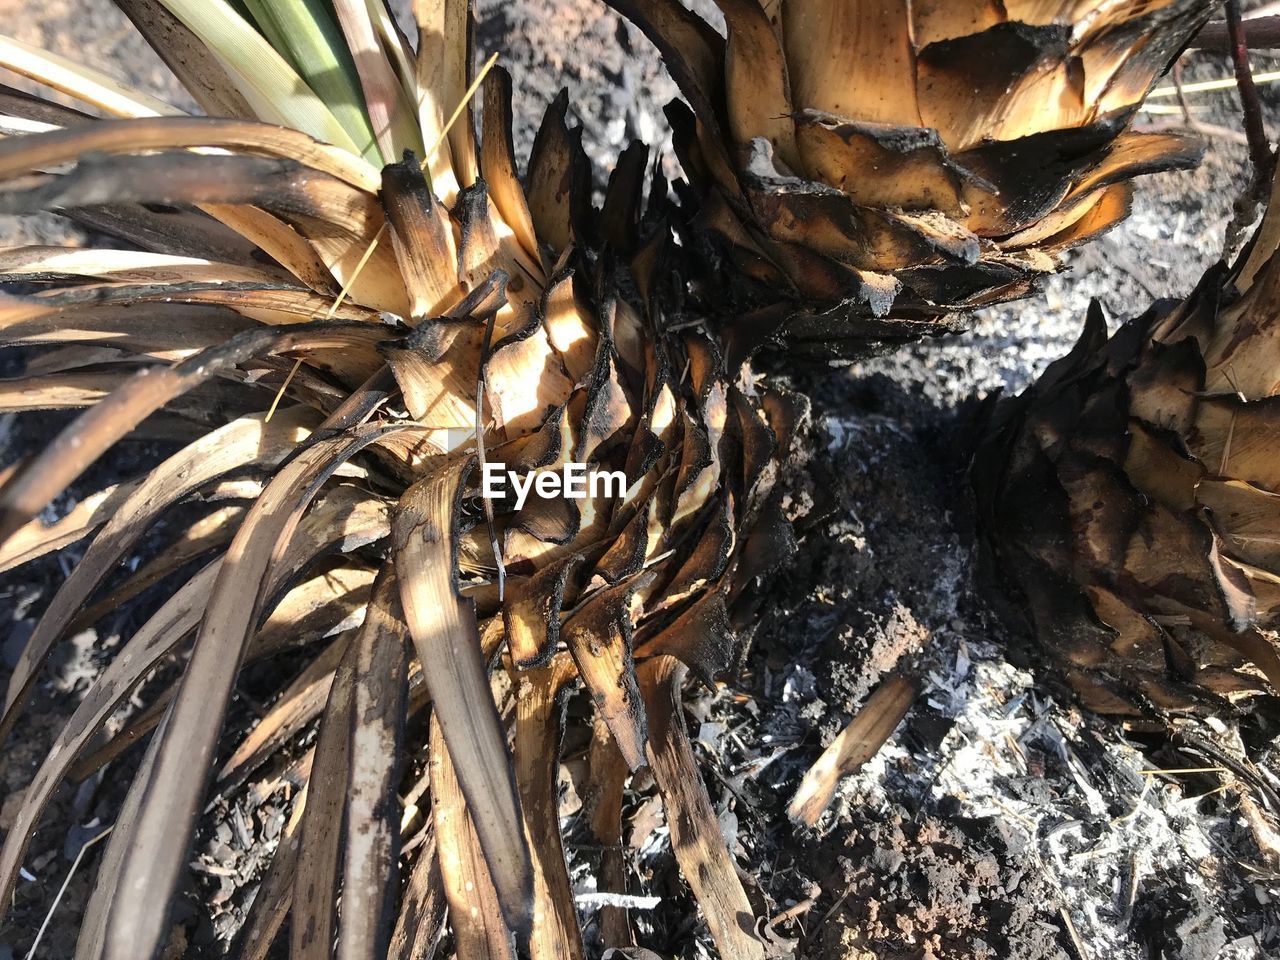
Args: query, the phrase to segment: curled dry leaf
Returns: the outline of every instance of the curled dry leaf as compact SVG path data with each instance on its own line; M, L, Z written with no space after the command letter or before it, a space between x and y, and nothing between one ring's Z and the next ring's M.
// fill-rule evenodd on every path
M291 956L303 960L317 960L331 955L337 921L335 894L340 864L343 824L346 809L348 784L342 777L322 774L309 783L307 801L303 816L294 883L290 924ZM336 670L322 718L312 768L330 774L348 769L353 762L352 741L353 702L357 649L354 644L348 647Z
M493 881L439 724L433 718L430 745L432 807L441 877L450 909L451 923L459 955L487 960L515 960L511 934L503 921L502 905Z
M524 837L511 760L498 712L489 692L487 665L482 655L474 601L459 595L455 574L461 485L471 470L472 461L462 459L418 482L403 495L393 530L393 541L400 570L400 593L410 633L424 667L433 707L433 726L438 725L450 753L449 777L457 779L508 926L527 935L533 894L533 871Z
M534 905L530 952L534 958L581 960L585 955L560 835L558 783L560 738L568 683L576 674L572 658L563 653L556 655L546 667L523 671L517 676L515 746L517 761L517 778L534 870Z

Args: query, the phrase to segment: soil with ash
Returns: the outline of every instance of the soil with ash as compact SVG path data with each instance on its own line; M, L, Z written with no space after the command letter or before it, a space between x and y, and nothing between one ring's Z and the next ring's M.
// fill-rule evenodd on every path
M779 918L767 931L779 954L816 960L1022 958L1221 960L1280 956L1280 838L1275 831L1280 703L1265 697L1227 721L1182 720L1163 736L1140 738L1116 724L1079 712L1028 643L995 617L977 576L965 472L968 441L983 393L1024 387L1078 335L1089 298L1098 297L1116 321L1141 312L1153 297L1183 295L1221 251L1245 167L1244 147L1215 130L1200 169L1143 180L1129 222L1073 254L1067 269L1026 302L984 311L968 335L913 346L843 369L789 369L785 356L766 360L776 376L814 400L806 465L792 476L788 504L802 532L798 560L775 582L732 688L690 692L687 719L719 819L760 914ZM527 153L537 121L563 84L602 185L612 158L634 137L665 145L661 106L675 91L646 40L591 0L482 0L478 36L485 53L498 50L516 85L517 144ZM217 801L203 823L179 910L193 932L188 957L221 956L269 860L288 809L275 765ZM81 784L60 791L35 840L13 905L0 925L0 960L24 956L83 846L112 822L138 757L131 749ZM9 828L25 785L100 666L158 604L152 593L65 642L0 760L0 832ZM639 777L625 807L630 860L650 899L631 910L643 942L666 957L705 958L716 953L675 866L665 822L651 784ZM0 1L0 29L171 95L162 70L105 0ZM804 773L882 679L896 669L922 677L922 694L879 755L846 780L815 831L792 827L784 810ZM75 559L75 551L7 573L0 588L0 681L4 684L36 617ZM562 811L574 888L591 893L596 865L572 777L584 746L571 737L566 747ZM88 851L60 903L36 956L69 957L100 849ZM250 671L239 687L226 747L251 726L264 702L296 673L297 664L278 663ZM93 490L141 472L166 454L163 446L136 442L103 459L51 513ZM0 417L4 465L37 448L50 435L51 417ZM56 242L76 234L54 217L0 224L6 242ZM1191 97L1198 121L1239 130L1238 105L1230 92ZM1188 56L1186 79L1228 76L1224 57ZM1280 127L1280 99L1263 87L1268 124ZM595 936L591 898L583 896L581 917L588 938ZM1255 70L1275 69L1276 59L1258 54ZM1169 116L1142 114L1139 123L1166 124Z
M834 908L836 921L819 930L818 948L825 956L873 956L883 960L919 956L934 958L959 955L1006 960L1036 960L1060 955L1056 926L1048 921L1043 905L1053 899L1052 887L1036 868L1035 858L1021 832L993 818L968 818L943 814L911 817L899 812L886 819L871 819L859 813L851 816L840 837L823 846L822 853L832 859L827 884L844 892Z
M797 378L814 398L817 450L795 498L797 506L818 510L817 490L834 499L828 518L805 533L797 566L774 590L741 682L751 701L717 697L701 722L732 730L731 749L703 755L725 778L751 771L728 805L745 822L744 863L761 864L778 913L813 902L787 934L800 939L799 956L810 958L1131 957L1265 957L1280 949L1275 836L1255 812L1274 790L1276 702L1264 700L1235 724L1181 721L1172 736L1138 741L1117 725L1079 711L1022 637L1010 634L988 606L976 573L963 469L974 406L942 406L924 388L877 373L841 387ZM897 669L923 677L923 691L900 728L875 758L842 784L832 809L812 832L789 826L784 808L804 773L884 676ZM1248 761L1264 780L1206 775L1151 775L1142 771L1219 767L1219 754Z

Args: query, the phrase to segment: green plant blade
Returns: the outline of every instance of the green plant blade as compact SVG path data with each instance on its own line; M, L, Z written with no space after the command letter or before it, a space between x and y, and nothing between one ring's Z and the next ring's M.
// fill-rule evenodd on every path
M364 152L329 107L259 31L243 18L224 0L161 0L165 7L213 52L239 91L260 119L297 129L359 155Z
M382 159L367 113L356 67L341 30L332 15L329 5L319 0L244 0L245 5L264 36L306 81L346 130L367 160L376 164Z

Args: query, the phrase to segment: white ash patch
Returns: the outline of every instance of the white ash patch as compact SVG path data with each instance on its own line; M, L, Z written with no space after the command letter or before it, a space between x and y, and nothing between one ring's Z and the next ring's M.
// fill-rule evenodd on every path
M1060 900L1054 907L1067 910L1088 958L1145 958L1128 929L1138 893L1148 878L1198 894L1200 900L1224 910L1234 891L1217 886L1241 851L1225 848L1220 837L1234 826L1226 817L1199 809L1200 796L1187 796L1175 781L1141 773L1152 766L1141 751L1121 736L1119 728L1055 701L1038 687L1032 674L1009 663L995 644L942 630L930 651L924 690L918 701L954 723L934 753L923 756L901 727L871 761L841 783L835 803L818 827L823 831L840 830L853 811L888 813L906 796L923 797L931 808L950 800L958 817L990 817L1021 833ZM1216 947L1224 940L1222 914L1207 910L1184 919L1175 930L1187 956L1197 956L1197 940ZM1215 955L1223 960L1264 957L1255 937L1245 936L1225 944ZM1280 897L1280 886L1260 878L1252 892L1264 904ZM1033 780L1048 788L1033 796L1015 787ZM1046 754L1059 762L1055 772L1037 767ZM1081 733L1090 737L1090 762L1082 758Z

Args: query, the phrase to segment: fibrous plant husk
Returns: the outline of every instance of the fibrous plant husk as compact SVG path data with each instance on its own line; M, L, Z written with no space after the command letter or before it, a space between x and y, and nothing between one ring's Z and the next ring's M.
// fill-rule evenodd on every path
M1021 395L998 402L971 467L989 568L1012 613L1028 623L1086 706L1103 713L1157 719L1186 712L1232 713L1232 704L1280 688L1280 408L1276 396L1280 383L1280 203L1274 193L1268 211L1236 265L1212 267L1185 301L1161 301L1109 338L1100 305L1091 306L1080 341Z
M85 776L151 733L105 849L79 936L79 960L139 960L164 952L198 821L209 800L273 763L300 792L233 954L261 958L287 926L291 957L419 957L436 942L447 911L457 957L584 957L556 807L565 697L581 688L596 712L587 778L593 835L607 852L621 846L621 794L632 772L648 766L667 804L674 852L724 958L764 957L748 900L696 767L679 706L687 672L709 685L730 668L766 577L793 547L773 483L806 413L802 400L766 388L696 323L668 324L669 233L662 221L666 184L656 181L646 210L643 148L610 183L602 211L593 210L586 161L561 99L548 111L522 183L510 141L510 83L499 68L482 79L483 130L474 129L468 4L458 0L416 2L417 41L410 45L380 3L247 3L242 12L219 0L119 0L211 117L192 117L89 69L7 41L0 60L98 110L102 119L12 92L0 105L0 210L20 214L52 209L121 238L119 249L24 248L0 252L0 275L28 286L0 299L0 341L30 350L29 371L0 391L6 411L83 410L0 485L0 552L5 570L83 540L84 552L50 601L5 691L0 735L10 735L60 639L146 588L162 583L167 600L108 660L33 779L0 851L0 903L7 906L44 809L68 775ZM40 514L116 442L160 422L179 449L143 476L96 493L51 525ZM480 489L486 461L530 477L576 463L625 474L625 489L572 500L536 492L523 508ZM305 665L240 741L223 736L242 666L284 655ZM411 769L422 775L414 840L402 847L401 793ZM602 925L607 947L632 946L636 933L618 910ZM605 856L599 888L624 893L629 876L621 856ZM146 535L168 543L136 571L120 573ZM179 505L201 513L188 531L163 523ZM303 751L298 737L318 718L318 739ZM134 702L123 731L108 721Z
M1060 253L1122 220L1129 210L1133 176L1195 163L1201 147L1182 133L1135 133L1128 124L1151 85L1212 10L1208 0L1159 0L1150 3L1064 2L776 0L717 0L726 24L727 40L675 0L610 0L658 45L687 102L670 108L676 147L693 188L684 196L691 224L708 244L707 259L733 279L715 287L738 295L726 334L739 350L782 335L789 353L824 358L860 355L876 346L958 329L957 312L1023 295L1057 264Z

